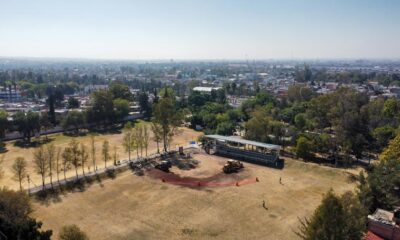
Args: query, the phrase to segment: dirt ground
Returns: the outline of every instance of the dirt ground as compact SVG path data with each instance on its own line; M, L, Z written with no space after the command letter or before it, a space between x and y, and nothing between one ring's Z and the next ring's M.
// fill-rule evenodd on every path
M33 158L34 147L26 148L16 146L15 141L11 141L6 143L7 152L0 154L0 160L4 155L4 161L1 167L4 173L3 177L0 181L0 186L6 186L13 189L19 189L19 183L13 179L13 174L11 170L12 165L17 157L24 157L28 164L27 169L31 179L31 187L41 185L41 177L35 172ZM119 132L114 133L96 134L95 138L96 156L96 164L99 169L104 168L104 162L102 159L101 150L104 139L110 142L110 155L113 155L114 149L114 145L117 149L118 159L128 159L128 154L122 145L123 133ZM54 134L48 136L52 143L58 148L64 149L73 138L86 146L88 151L90 151L90 135L76 137L72 137L61 134ZM171 148L188 145L190 141L196 141L198 137L202 133L186 128L181 128L178 135L174 139L171 145ZM157 142L151 141L148 148L148 154L155 153L157 150ZM90 167L90 171L94 170L91 158L90 156L84 170L89 171L88 167ZM75 169L70 169L67 173L67 177L75 175ZM22 183L24 188L28 188L28 183L26 180ZM131 157L132 159L137 157L136 152L132 152ZM107 164L108 166L112 165L113 161L111 157ZM56 174L54 171L53 176L53 180L56 180ZM63 179L63 173L60 173L60 179ZM82 169L78 169L79 174L82 174ZM47 178L45 183L49 183L49 178ZM143 155L146 153L143 149ZM160 150L162 147L160 143ZM60 156L60 163L62 160Z
M93 239L99 240L106 239L124 240L131 239L298 239L294 232L298 227L298 218L309 216L319 204L323 195L332 187L338 193L354 189L355 184L349 181L349 173L345 171L287 159L283 170L276 169L245 163L245 176L259 177L259 182L242 186L189 188L166 183L148 175L137 176L128 171L119 175L113 180L106 180L99 184L95 183L83 192L71 193L64 196L57 202L48 203L34 202L34 216L44 222L44 228L53 229L56 237L62 224L77 224ZM173 166L172 171L176 174L187 177L203 178L217 174L227 159L201 153L193 156L200 162L197 168L192 170L180 170ZM265 200L267 210L261 205ZM282 177L282 184L278 181Z

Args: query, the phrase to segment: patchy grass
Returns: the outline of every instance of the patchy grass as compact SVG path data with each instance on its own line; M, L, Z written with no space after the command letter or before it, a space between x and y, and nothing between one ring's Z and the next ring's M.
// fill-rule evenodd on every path
M61 133L57 134L48 135L48 142L53 144L58 148L64 149L72 139L75 139L86 146L90 152L90 135L95 134L96 160L96 164L99 169L104 167L104 162L102 159L101 150L104 139L110 142L110 155L112 155L114 150L115 145L117 149L118 159L128 159L128 154L122 146L123 134L120 130L107 130L109 131L88 133L81 136L67 135ZM6 186L13 189L19 189L19 183L12 179L13 175L11 168L13 163L17 157L22 157L26 159L28 172L32 181L30 186L37 186L41 184L41 177L36 173L33 161L33 151L42 144L36 141L32 137L32 143L27 146L22 146L20 141L11 141L6 143L6 151L0 152L0 160L4 155L4 162L2 166L4 172L4 176L0 182L0 186ZM201 133L195 131L187 128L182 128L179 135L175 137L171 147L173 148L180 146L187 145L189 141L196 140ZM156 143L151 140L148 150L148 154L155 153L157 150ZM94 170L91 158L90 156L85 167L85 172L89 172L88 166L91 172ZM70 169L67 173L67 177L74 176L75 169ZM25 188L29 187L27 181L23 181L23 187ZM136 152L131 152L131 158L136 158ZM113 162L111 157L106 165L110 166ZM53 174L53 181L57 180L55 171ZM63 179L63 173L60 173L60 179ZM79 174L82 174L82 168L79 169ZM42 136L41 140L45 140L45 136ZM49 178L47 178L45 182L49 182ZM145 154L144 149L142 154ZM60 162L62 161L60 157Z
M163 183L159 180L146 176L139 177L128 171L120 174L113 180L104 180L101 185L94 183L83 192L70 193L60 196L61 200L45 205L38 202L34 204L35 211L33 215L44 222L44 228L53 229L56 236L61 225L76 223L88 234L90 238L98 240L107 239L121 240L126 239L290 239L298 239L294 232L298 226L298 218L309 216L320 203L323 195L331 188L340 193L354 189L355 184L348 180L348 173L342 169L332 169L314 164L305 163L293 160L287 159L285 168L281 170L245 163L245 169L244 173L259 178L260 182L238 187L189 188ZM194 158L200 162L197 168L190 170L182 170L176 167L170 169L175 173L185 176L200 177L211 176L219 172L227 159L220 157L201 154L195 154ZM262 205L265 200L268 211ZM282 177L282 184L278 181Z

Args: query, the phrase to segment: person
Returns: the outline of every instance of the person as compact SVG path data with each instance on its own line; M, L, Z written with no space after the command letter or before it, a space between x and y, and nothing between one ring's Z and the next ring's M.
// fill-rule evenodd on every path
M279 179L279 183L282 184L281 177Z
M264 199L263 201L263 208L266 209L267 209L266 204Z

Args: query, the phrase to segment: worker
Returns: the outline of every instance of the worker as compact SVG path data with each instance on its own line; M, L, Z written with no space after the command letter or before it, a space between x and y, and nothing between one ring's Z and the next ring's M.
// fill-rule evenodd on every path
M280 176L279 181L279 183L282 184L282 181Z

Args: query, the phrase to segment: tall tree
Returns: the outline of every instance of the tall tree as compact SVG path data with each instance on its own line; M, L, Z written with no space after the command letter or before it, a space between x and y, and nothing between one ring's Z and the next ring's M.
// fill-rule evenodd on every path
M54 145L55 144L50 144L46 145L46 150L48 166L48 170L49 174L51 187L53 188L53 174L54 164L56 156L56 149Z
M117 150L117 146L115 145L114 145L113 152L113 158L114 166L118 165L117 164L118 158Z
M153 135L153 139L156 143L157 147L157 153L161 152L160 151L159 144L162 140L162 130L161 125L155 122L152 122L151 124L151 128Z
M72 139L69 144L69 146L71 157L71 163L74 167L76 172L76 178L78 181L78 168L80 165L80 160L81 162L80 156L79 143L74 139Z
M107 167L107 161L108 161L110 156L109 153L109 143L106 139L103 143L102 149L102 153L105 166L106 169Z
M128 152L128 159L130 162L131 158L131 152L133 148L134 144L134 138L133 133L132 126L130 122L128 122L124 127L124 132L123 145L125 149L126 152Z
M364 208L360 204L356 196L355 196L350 192L345 193L343 196L338 196L331 191L329 191L324 197L320 206L315 211L311 218L301 221L301 225L299 231L297 234L301 239L308 240L324 239L328 240L332 239L351 240L362 239L364 233L366 221Z
M95 140L95 136L93 135L90 136L91 150L91 156L94 170L95 172L97 167L96 164L96 153Z
M40 131L40 118L38 113L35 113L31 111L26 112L28 113L20 112L16 113L14 116L14 121L17 127L18 131L22 134L23 134L23 138L29 142L30 142L31 138L35 133Z
M0 110L0 140L5 136L5 132L8 126L8 118L7 120L8 115L6 111L2 110Z
M60 187L59 172L60 174L60 160L61 152L61 148L58 147L57 149L56 158L56 167L57 181Z
M178 127L180 124L182 118L180 114L176 109L174 96L169 93L168 89L164 89L164 95L154 107L154 121L158 123L161 127L162 131L162 135L164 151L168 151L168 146L169 138L172 138L177 131Z
M147 157L148 154L148 149L150 138L150 133L149 128L147 124L143 124L143 136L142 141L144 149L145 147L145 153Z
M42 181L42 189L45 190L45 180L48 169L48 159L46 155L47 155L43 146L41 146L35 150L34 153L34 161L36 172L41 175Z
M28 239L49 240L52 234L51 230L42 231L41 229L42 223L31 217L32 209L29 196L25 192L21 191L16 192L5 188L0 188L0 207L1 211L0 218L0 228L2 233L10 239L22 239L20 240Z
M66 147L63 152L62 155L63 162L62 160L63 169L64 181L66 181L66 171L70 169L70 166L72 159L71 149L68 147Z
M18 182L19 180L20 189L22 192L22 183L23 179L27 176L27 164L26 160L22 157L18 157L15 161L13 165L12 164L12 168L14 175L14 180L15 178Z
M81 143L80 153L81 163L82 171L84 176L85 176L85 172L84 167L85 169L85 164L87 161L89 157L87 149L83 143Z

